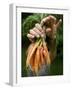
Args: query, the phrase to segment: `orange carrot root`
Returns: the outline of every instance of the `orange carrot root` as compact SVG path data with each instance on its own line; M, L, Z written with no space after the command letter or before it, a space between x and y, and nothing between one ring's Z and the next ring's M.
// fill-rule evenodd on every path
M27 53L27 58L26 65L27 67L31 66L31 70L36 73L37 76L38 72L43 64L50 64L51 62L50 63L50 58L47 46L46 47L46 42L39 41L36 43L34 43L29 46Z

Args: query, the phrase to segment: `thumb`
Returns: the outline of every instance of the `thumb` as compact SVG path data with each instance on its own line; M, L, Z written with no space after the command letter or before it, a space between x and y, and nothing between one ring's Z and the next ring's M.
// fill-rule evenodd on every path
M61 19L57 22L56 27L57 29L60 25L62 21L62 19Z

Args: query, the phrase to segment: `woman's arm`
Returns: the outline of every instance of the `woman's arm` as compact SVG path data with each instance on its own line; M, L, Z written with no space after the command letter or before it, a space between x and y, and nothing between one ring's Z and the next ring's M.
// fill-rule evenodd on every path
M56 39L52 39L50 42L49 51L51 62L55 59L57 53L55 52L57 52L56 45Z

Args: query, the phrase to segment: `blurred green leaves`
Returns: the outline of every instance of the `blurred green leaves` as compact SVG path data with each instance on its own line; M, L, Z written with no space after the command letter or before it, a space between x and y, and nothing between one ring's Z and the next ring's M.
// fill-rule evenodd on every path
M28 33L30 29L32 29L35 25L36 23L40 23L41 19L40 14L35 14L28 16L24 21L22 24L22 34L23 36Z

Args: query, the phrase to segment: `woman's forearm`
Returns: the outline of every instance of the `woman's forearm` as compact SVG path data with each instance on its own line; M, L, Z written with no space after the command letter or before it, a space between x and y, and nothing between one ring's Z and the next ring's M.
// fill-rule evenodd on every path
M51 61L53 61L56 56L56 50L57 52L56 47L56 39L52 39L51 41L49 53L50 55Z

